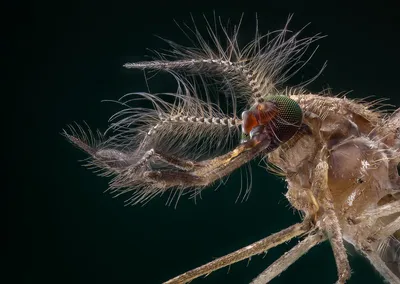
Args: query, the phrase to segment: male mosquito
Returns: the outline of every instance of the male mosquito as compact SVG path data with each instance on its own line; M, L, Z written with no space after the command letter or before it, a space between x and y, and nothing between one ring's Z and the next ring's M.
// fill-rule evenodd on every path
M195 195L256 157L264 159L272 173L282 176L289 186L286 196L291 205L301 213L302 221L256 242L169 280L164 283L185 283L221 268L262 253L295 237L303 239L257 276L251 283L268 283L318 243L330 241L337 267L337 283L345 283L350 277L351 271L344 243L350 243L360 253L366 257L388 283L400 283L400 109L391 113L378 110L381 101L370 102L322 93L310 93L304 88L313 78L299 86L288 88L284 84L307 63L311 56L305 56L312 45L320 36L300 38L300 32L292 33L286 25L282 30L261 36L257 30L253 41L241 48L238 42L238 26L231 33L221 24L212 25L206 19L204 23L208 31L207 40L196 27L186 29L195 47L188 48L169 41L170 53L157 53L156 60L124 64L126 68L169 72L176 78L178 88L175 93L159 94L137 93L124 96L120 103L127 107L114 115L108 130L96 136L77 125L64 132L67 139L90 156L88 165L100 170L100 174L113 177L109 189L117 194L131 193L129 200L131 204L145 203L158 195L168 192L177 200L185 193ZM224 110L223 103L215 99L215 86L220 86L218 92L224 94L232 110ZM153 108L134 107L136 100L148 100ZM232 139L236 139L235 145L231 145Z

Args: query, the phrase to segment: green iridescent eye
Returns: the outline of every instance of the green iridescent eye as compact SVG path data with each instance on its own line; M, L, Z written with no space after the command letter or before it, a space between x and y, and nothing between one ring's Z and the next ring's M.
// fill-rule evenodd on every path
M293 125L301 125L303 117L302 109L300 107L297 102L290 98L290 97L283 95L271 95L264 97L265 101L274 103L278 109L281 120L282 119Z
M292 137L298 130L302 124L303 114L301 109L297 102L287 96L281 95L272 95L264 97L264 101L258 103L242 113L242 134L241 141L242 143L258 135L262 132L270 134L271 139L275 139L275 143L281 143L286 141Z
M273 121L275 125L276 134L281 141L284 142L291 138L298 130L302 123L303 117L303 113L301 108L296 101L295 101L288 96L282 95L272 95L264 97L265 102L270 102L274 103L277 109L277 114Z

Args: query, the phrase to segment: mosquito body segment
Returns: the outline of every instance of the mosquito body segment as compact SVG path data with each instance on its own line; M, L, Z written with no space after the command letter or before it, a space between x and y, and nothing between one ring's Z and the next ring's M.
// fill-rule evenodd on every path
M64 135L74 144L90 155L89 164L114 177L110 184L112 191L121 193L132 192L131 204L144 203L164 192L171 192L171 198L190 192L194 195L257 157L264 158L272 171L285 178L288 185L286 196L291 205L302 213L303 221L268 237L171 279L165 283L185 283L213 271L263 252L292 238L304 236L304 240L255 278L253 283L266 283L283 271L314 246L325 240L330 242L337 266L338 283L345 283L350 277L350 268L344 243L350 243L368 259L385 280L391 283L400 283L400 178L399 174L400 156L400 109L389 115L374 108L374 104L340 97L307 92L304 88L313 78L296 88L284 89L281 85L298 72L311 58L303 58L311 44L321 36L299 39L299 33L290 33L286 25L283 30L263 36L256 33L254 41L242 48L237 44L238 28L230 35L225 27L221 27L226 46L222 46L220 37L207 20L206 23L212 45L195 28L190 30L198 47L187 48L168 41L172 49L171 54L149 62L129 63L124 66L130 69L162 70L172 74L177 81L178 89L175 94L168 94L174 102L163 99L161 95L138 93L141 98L152 102L153 109L130 107L114 116L117 121L110 126L111 137L95 141L80 128ZM223 86L220 91L234 110L225 112L209 91L215 82ZM199 76L205 88L198 88L192 76ZM213 78L212 84L203 78ZM242 111L241 121L236 115Z

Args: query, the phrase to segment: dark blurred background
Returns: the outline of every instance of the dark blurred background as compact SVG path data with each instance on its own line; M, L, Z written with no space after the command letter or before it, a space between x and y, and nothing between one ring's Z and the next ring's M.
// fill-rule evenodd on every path
M203 12L211 19L213 12L238 24L241 13L245 12L242 28L243 41L250 39L254 32L256 11L258 15L260 32L264 33L283 27L289 14L295 13L290 28L295 31L310 23L303 35L310 36L319 32L329 36L319 41L320 48L305 70L292 80L297 83L314 75L327 59L328 65L323 74L308 87L314 92L330 87L334 93L354 90L347 97L360 98L373 95L392 99L388 103L400 106L398 90L400 58L398 44L400 20L395 6L388 4L352 4L348 1L264 1L260 3L248 1L181 2L95 1L68 2L49 1L15 2L2 12L16 16L4 27L12 32L12 38L3 43L12 48L12 53L4 54L4 59L11 59L6 82L12 86L4 92L7 103L3 103L5 142L10 144L2 150L5 158L8 218L6 267L11 276L5 283L158 283L260 239L300 220L283 196L287 187L284 182L253 163L253 189L248 201L235 203L240 187L240 171L235 172L223 187L205 190L202 199L196 203L183 197L177 207L165 205L167 196L155 199L145 206L124 206L125 196L114 198L106 192L108 179L95 176L77 161L86 157L59 134L68 123L85 121L94 128L106 129L108 119L118 108L113 104L99 102L105 99L116 100L128 92L147 91L143 72L126 70L121 66L127 62L145 60L150 53L145 48L156 49L167 47L156 35L186 44L187 40L174 22L190 22L190 12L201 24ZM336 279L336 269L330 246L326 243L313 249L271 283L333 283ZM193 283L247 283L298 241L292 241L269 251L265 257L259 256L223 269ZM353 250L348 250L353 273L350 283L384 283L368 262ZM158 90L174 87L169 76L159 76L151 86Z

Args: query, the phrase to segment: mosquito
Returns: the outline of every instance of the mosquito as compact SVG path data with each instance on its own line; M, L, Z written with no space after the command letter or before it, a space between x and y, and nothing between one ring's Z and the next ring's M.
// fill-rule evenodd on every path
M125 68L172 74L177 82L177 92L158 94L143 92L126 95L118 102L126 108L111 117L109 128L103 133L94 134L78 125L70 127L64 134L71 143L89 154L87 166L97 169L100 175L112 177L109 186L112 193L119 194L131 193L128 204L145 204L158 195L170 194L169 202L186 194L195 197L210 186L252 160L259 158L267 164L270 171L286 180L288 189L285 195L292 207L300 212L302 221L289 227L169 280L164 283L185 283L214 271L259 254L294 238L301 238L300 242L269 266L250 283L268 283L320 242L328 241L331 245L337 268L337 283L345 283L352 275L344 243L349 243L361 254L366 257L387 282L400 284L400 108L392 112L379 110L384 104L379 100L372 102L350 99L343 95L334 96L327 92L311 93L305 88L312 78L297 86L290 88L284 85L308 63L314 51L310 46L322 36L300 38L300 32L289 31L290 16L283 29L262 36L257 29L253 40L242 48L238 43L239 23L231 33L219 18L214 17L214 24L205 19L204 26L208 31L206 39L197 28L186 25L182 28L195 46L190 48L167 41L171 49L163 53L156 52L155 60L124 64ZM143 100L149 102L150 108L136 106ZM222 94L226 101L220 101L215 93Z

